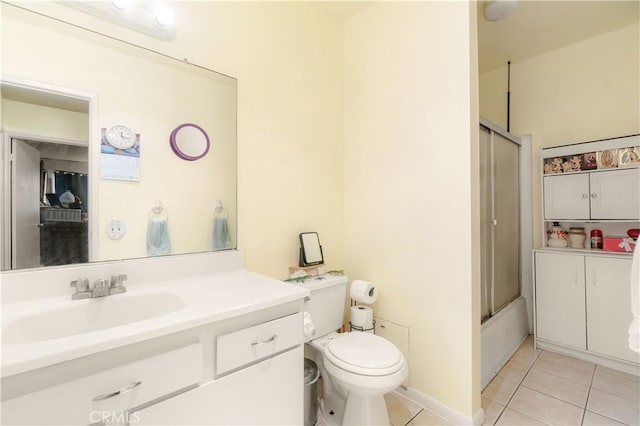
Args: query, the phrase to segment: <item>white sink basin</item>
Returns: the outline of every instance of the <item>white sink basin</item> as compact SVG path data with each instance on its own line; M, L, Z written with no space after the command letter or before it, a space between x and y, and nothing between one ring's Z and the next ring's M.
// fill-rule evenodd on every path
M2 344L23 344L77 335L124 325L165 315L182 309L186 306L178 295L170 293L149 293L136 295L124 294L86 300L71 301L58 309L54 309L36 313L10 321L2 331Z

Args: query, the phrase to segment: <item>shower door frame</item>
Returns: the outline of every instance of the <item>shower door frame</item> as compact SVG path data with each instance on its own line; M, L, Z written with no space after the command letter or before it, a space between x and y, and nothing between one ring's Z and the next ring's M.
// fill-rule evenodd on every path
M519 210L520 215L519 222L519 237L520 241L519 248L519 294L508 303L496 311L493 282L489 283L491 294L488 301L488 317L480 319L483 323L489 320L519 297L523 297L527 302L527 309L530 331L532 322L532 284L531 280L532 266L531 254L532 250L532 216L531 141L531 136L517 137L484 118L480 118L479 125L487 128L490 132L491 172L491 191L494 195L495 185L495 179L493 163L493 133L497 133L508 140L518 145L518 176L519 182L518 186ZM495 242L493 237L495 213L495 205L492 201L491 212L491 252L491 258L494 259L495 249ZM494 279L494 263L491 262L491 279ZM482 299L486 295L481 294Z

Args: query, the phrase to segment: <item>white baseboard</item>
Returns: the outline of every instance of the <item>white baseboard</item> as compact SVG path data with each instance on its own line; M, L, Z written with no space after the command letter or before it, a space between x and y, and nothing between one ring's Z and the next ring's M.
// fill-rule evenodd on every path
M480 426L484 421L484 410L481 408L471 417L464 414L433 398L413 388L410 387L406 389L398 387L397 392L419 404L435 414L456 425L475 425Z
M566 355L575 358L590 362L606 367L640 377L640 365L633 363L603 356L590 352L571 348L542 339L536 337L536 346L537 348Z

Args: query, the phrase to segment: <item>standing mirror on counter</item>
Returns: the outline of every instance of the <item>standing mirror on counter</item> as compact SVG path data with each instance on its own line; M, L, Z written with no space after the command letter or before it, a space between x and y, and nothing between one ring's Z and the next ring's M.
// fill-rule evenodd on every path
M324 263L322 249L321 245L320 245L318 233L314 232L307 232L299 234L301 248L300 249L299 266L309 266L322 264Z

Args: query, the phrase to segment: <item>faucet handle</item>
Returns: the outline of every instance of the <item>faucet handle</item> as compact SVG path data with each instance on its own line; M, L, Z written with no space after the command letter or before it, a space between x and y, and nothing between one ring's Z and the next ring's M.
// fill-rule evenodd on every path
M118 275L113 275L111 278L111 287L118 287L123 285L123 282L127 280L128 278L126 274L116 274Z
M89 280L86 278L81 278L70 282L70 287L75 287L77 293L78 292L85 292L89 290Z
M126 274L118 274L113 276L112 275L109 289L109 293L112 294L122 293L126 291L126 287L124 287L123 282L127 280L128 278Z
M72 296L72 300L82 299L91 297L91 293L89 290L89 280L86 278L81 278L70 282L70 287L74 287L75 291Z

